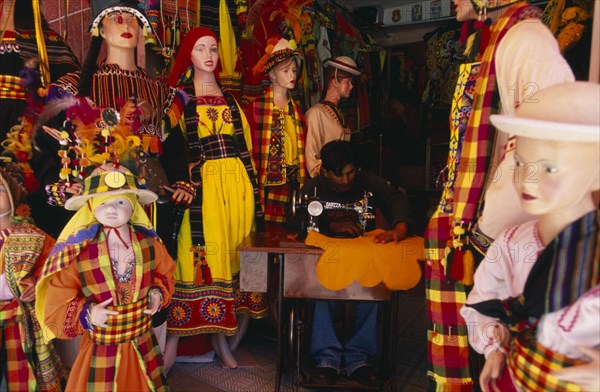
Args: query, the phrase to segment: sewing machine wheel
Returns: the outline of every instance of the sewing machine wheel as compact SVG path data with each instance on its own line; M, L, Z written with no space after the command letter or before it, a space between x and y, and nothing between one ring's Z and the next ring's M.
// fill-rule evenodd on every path
M311 201L308 205L307 209L308 209L309 214L312 216L320 216L322 213L324 209L323 205L318 201Z

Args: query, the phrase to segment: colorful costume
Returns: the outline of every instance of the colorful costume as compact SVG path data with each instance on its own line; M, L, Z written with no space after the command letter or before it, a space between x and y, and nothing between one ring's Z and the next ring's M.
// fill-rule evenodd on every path
M496 348L485 330L501 321L517 336L508 356L509 367L513 380L521 390L532 391L541 389L579 391L578 386L560 381L548 373L559 368L576 364L585 357L576 349L575 344L581 344L587 347L597 347L600 342L598 295L600 248L598 211L592 211L567 227L544 249L536 235L536 221L511 228L502 234L494 243L475 275L475 285L460 313L468 324L473 327L469 334L472 345L478 352L487 353Z
M560 53L554 37L539 20L540 10L521 1L511 6L491 25L489 42L482 53L468 63L461 66L450 117L451 136L447 179L440 202L429 223L426 232L426 291L429 327L428 335L430 368L428 373L436 387L441 389L472 390L472 381L469 369L469 354L466 325L458 313L466 298L466 286L472 285L473 269L473 257L480 260L495 237L504 229L532 218L520 208L512 182L514 143L508 142L506 136L496 135L495 129L489 124L489 115L500 105L502 113L514 113L515 108L530 98L532 91L563 81L573 80L572 72Z
M69 339L83 334L80 349L67 384L67 390L166 390L166 380L162 370L162 355L152 327L152 316L142 312L148 307L149 290L159 290L162 297L161 307L168 305L174 288L173 272L176 266L158 237L140 204L155 201L156 197L148 197L151 192L138 190L133 175L124 168L117 174L111 170L87 177L83 195L70 199L67 208L79 209L61 234L47 261L37 288L37 295L44 300L37 302L36 309L49 338ZM119 276L110 255L107 238L102 226L92 214L96 207L115 196L126 197L132 203L133 213L129 221L131 243L134 257L129 275ZM113 302L105 308L117 311L119 315L109 316L106 328L94 326L89 317L90 307L111 298ZM119 181L108 181L118 175Z
M21 299L26 284L35 285L47 256L55 241L28 221L28 207L22 203L25 197L22 174L13 177L12 173L21 170L16 163L5 163L0 169L0 182L7 194L10 206L10 223L8 227L3 227L0 233L0 380L5 377L8 390L21 391L29 390L60 391L65 371L63 364L52 343L44 341L43 332L34 309L34 302L27 302Z
M185 213L179 235L176 280L176 292L168 312L168 334L183 336L204 333L221 333L233 336L237 331L236 313L247 313L254 318L264 317L267 312L266 302L260 294L239 292L239 275L240 265L237 247L254 227L255 218L262 219L255 174L249 148L251 144L250 131L245 116L231 94L223 92L223 96L196 97L193 81L194 68L190 59L192 49L199 37L214 33L204 28L195 28L187 34L168 82L176 89L165 123L166 132L170 129L180 130L187 138L191 177L192 182L201 182L195 200Z
M306 113L306 124L307 128L306 145L306 167L310 176L314 177L319 174L320 166L320 151L323 146L329 142L335 140L341 140L350 141L351 131L345 124L343 115L337 106L330 102L326 101L322 101L309 109Z
M274 105L273 98L273 90L271 86L266 90L264 95L255 99L250 105L246 112L253 131L253 154L257 166L261 203L264 213L265 211L265 222L284 223L288 203L291 198L293 190L298 190L304 184L306 177L304 150L305 136L304 132L305 126L303 116L298 105L293 99L288 100L288 108L279 108Z

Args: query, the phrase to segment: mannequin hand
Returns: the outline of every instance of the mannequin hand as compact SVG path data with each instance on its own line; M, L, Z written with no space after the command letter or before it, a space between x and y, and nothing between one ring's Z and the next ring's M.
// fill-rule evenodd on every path
M90 312L90 321L93 325L105 328L109 326L105 323L110 315L118 315L118 311L109 310L105 308L108 304L113 302L113 298L110 298L99 304L92 305Z
M151 290L149 293L150 300L149 303L149 308L143 311L144 314L153 315L159 310L162 300L160 293L156 290Z
M151 119L154 115L154 109L151 104L147 101L140 101L137 106L140 111L140 116L142 120L147 120Z
M362 235L363 233L362 227L355 221L348 219L341 219L343 220L334 221L330 222L329 227L330 231L338 235L347 235L351 237L357 237Z
M378 234L374 237L374 243L387 243L393 241L397 243L407 237L406 232L406 224L402 222L397 224L395 229L385 231L385 232Z
M22 289L21 294L19 299L24 302L28 303L33 301L35 297L35 284L32 280L28 279L29 280L21 281L20 285Z
M483 392L489 392L488 383L491 383L494 392L501 392L501 391L496 384L496 381L502 376L506 362L506 355L499 351L494 351L488 355L481 373L479 378L480 386Z
M589 391L600 391L600 349L589 348L578 346L579 350L592 360L584 364L583 364L561 369L553 372L551 373L560 380L577 384L584 390Z
M193 186L197 188L201 186L201 183L194 181L194 179L200 179L200 163L198 162L192 162L188 164L188 167L190 182ZM198 173L197 175L194 173Z
M82 184L79 182L72 182L70 186L65 188L65 192L70 193L74 195L78 195L82 193L83 188Z
M192 203L193 199L193 195L190 193L182 189L176 189L173 195L171 196L171 200L176 204L183 204L188 206Z

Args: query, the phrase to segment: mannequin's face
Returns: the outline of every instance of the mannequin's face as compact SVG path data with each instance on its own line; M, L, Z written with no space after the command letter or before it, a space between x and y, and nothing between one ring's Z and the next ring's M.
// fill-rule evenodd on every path
M213 36L204 36L197 40L193 48L191 55L191 61L196 72L202 72L213 73L218 65L219 55L217 42Z
M128 199L124 197L116 197L105 201L95 208L94 215L101 224L105 226L117 228L121 227L127 224L133 213L132 207Z
M298 72L298 68L296 62L293 58L290 58L276 65L269 73L274 85L278 85L284 88L289 90L294 89Z
M11 209L9 197L8 193L9 191L3 186L5 185L0 184L0 216L4 216L6 214L10 214Z
M353 78L346 77L344 78L338 78L337 80L333 79L332 84L336 89L341 99L342 98L349 98L352 90L353 88Z
M464 21L477 19L477 13L471 0L452 0L456 11L456 20L460 22L464 22Z
M538 140L524 137L517 137L515 160L516 168L514 175L515 185L525 211L534 215L544 215L556 212L568 212L588 198L593 190L598 189L600 182L600 146L596 143L563 142Z
M109 47L115 47L127 49L135 49L138 44L140 34L140 30L138 21L134 15L126 12L114 12L109 14L103 19L100 33Z

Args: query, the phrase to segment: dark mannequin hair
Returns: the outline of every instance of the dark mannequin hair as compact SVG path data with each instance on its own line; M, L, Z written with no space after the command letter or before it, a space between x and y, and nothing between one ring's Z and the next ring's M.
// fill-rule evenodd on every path
M322 168L328 171L332 171L335 175L340 176L344 168L349 164L356 165L355 155L350 142L346 141L335 140L328 143L323 146L320 152L322 163Z
M15 0L14 9L14 24L16 30L35 30L35 25L34 16L32 2L31 0ZM41 16L43 30L48 30L50 29L47 21L42 12L42 18Z
M104 38L100 36L94 36L92 39L89 49L82 67L80 77L78 89L78 96L82 96L85 97L90 96L91 86L93 78L93 74L97 71L98 67L97 62Z

